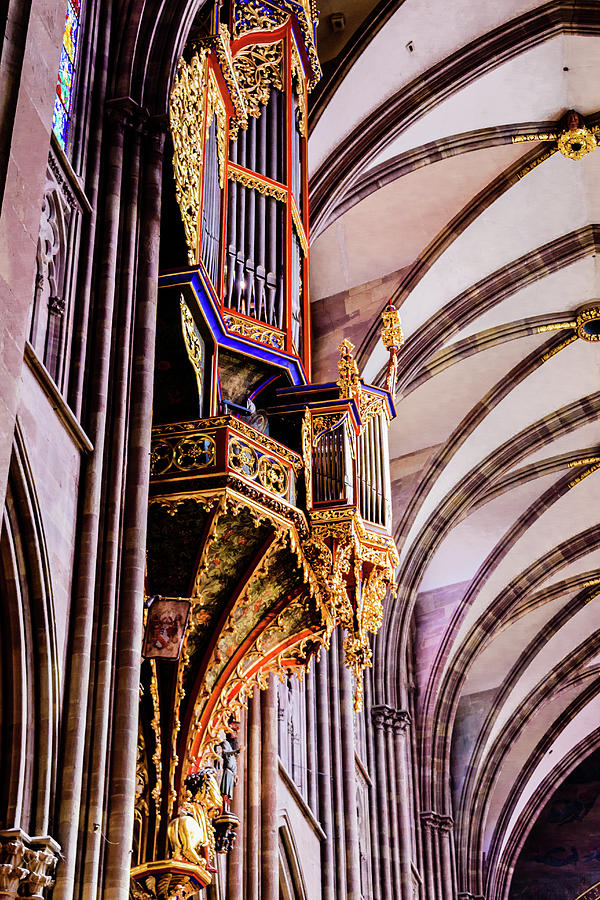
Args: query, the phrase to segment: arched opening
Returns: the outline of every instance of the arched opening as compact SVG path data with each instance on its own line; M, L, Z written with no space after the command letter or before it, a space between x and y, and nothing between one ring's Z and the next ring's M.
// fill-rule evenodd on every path
M3 828L20 828L31 835L43 835L49 833L52 813L51 800L55 780L57 713L57 683L58 675L50 583L42 525L21 435L17 427L0 535L0 614L3 624L3 639L0 644L0 770L3 774L0 784L0 821Z
M600 749L595 749L558 786L536 820L517 860L509 893L509 900L573 900L600 881Z

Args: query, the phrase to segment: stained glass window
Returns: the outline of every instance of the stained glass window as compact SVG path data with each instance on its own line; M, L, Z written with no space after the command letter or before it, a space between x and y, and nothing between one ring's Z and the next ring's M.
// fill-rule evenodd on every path
M69 143L69 130L71 122L75 75L77 61L80 26L80 0L67 0L67 9L64 34L59 67L52 126L55 134L62 148L66 151Z

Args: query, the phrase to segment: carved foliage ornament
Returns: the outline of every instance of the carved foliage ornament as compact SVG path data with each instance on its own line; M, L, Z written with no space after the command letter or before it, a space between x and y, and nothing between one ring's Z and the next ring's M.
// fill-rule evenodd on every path
M262 107L267 105L272 88L283 91L283 41L270 44L262 44L252 45L241 50L235 57L233 61L234 70L245 101L248 114L258 118L261 113Z
M176 186L176 198L181 211L188 248L188 260L191 266L198 263L198 228L201 175L203 152L207 57L207 50L203 49L194 54L189 64L183 58L179 61L170 100L169 110L171 131L174 145L173 164Z

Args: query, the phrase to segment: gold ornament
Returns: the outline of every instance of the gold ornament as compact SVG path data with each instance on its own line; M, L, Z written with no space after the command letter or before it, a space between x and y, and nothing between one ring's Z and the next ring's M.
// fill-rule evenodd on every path
M597 146L594 134L584 125L574 129L563 131L558 138L557 146L559 150L565 157L575 160L580 160L586 155L594 150Z
M230 163L228 171L228 176L229 180L237 182L248 188L256 190L263 195L272 197L281 202L286 202L287 198L287 189L271 182Z
M591 342L595 342L600 341L600 307L592 307L582 311L578 316L575 323L576 327L577 336L582 339Z
M337 383L339 390L341 399L351 399L356 397L360 394L361 388L358 367L356 362L353 356L354 346L348 339L344 339L338 347L340 358L338 364L339 377Z
M270 44L258 44L243 48L233 59L233 65L237 80L240 87L248 114L258 118L261 113L263 107L267 105L272 89L283 91L283 41Z
M194 54L189 64L183 58L179 61L169 103L170 124L174 147L173 164L176 186L176 198L180 208L188 249L188 260L191 266L198 264L200 184L203 155L205 100L207 74L206 49Z

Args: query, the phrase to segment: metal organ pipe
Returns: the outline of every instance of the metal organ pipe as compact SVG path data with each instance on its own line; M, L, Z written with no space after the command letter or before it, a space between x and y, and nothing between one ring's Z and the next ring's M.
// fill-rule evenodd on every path
M266 259L265 260L266 197L260 193L256 199L257 206L256 217L255 250L255 304L257 318L267 322L267 313L265 291ZM267 125L269 104L263 110L258 123L258 139L256 163L259 171L265 174L267 158Z
M245 263L244 250L245 244L246 210L248 189L240 185L239 195L238 214L238 235L236 251L236 257L237 263L236 268L235 295L234 308L238 311L243 313L247 312L244 301ZM246 165L246 131L241 130L237 139L240 144L238 148L240 163Z
M256 310L254 296L254 286L255 254L254 250L256 218L256 190L247 190L246 223L246 238L244 250L245 254L245 313L256 317ZM249 122L246 143L246 167L256 172L256 151L257 119L251 116Z
M236 240L237 218L238 190L238 184L232 180L228 185L228 205L227 228L227 282L225 298L225 305L233 307L233 293L235 280L237 251ZM237 162L237 141L230 141L230 157L232 162Z

